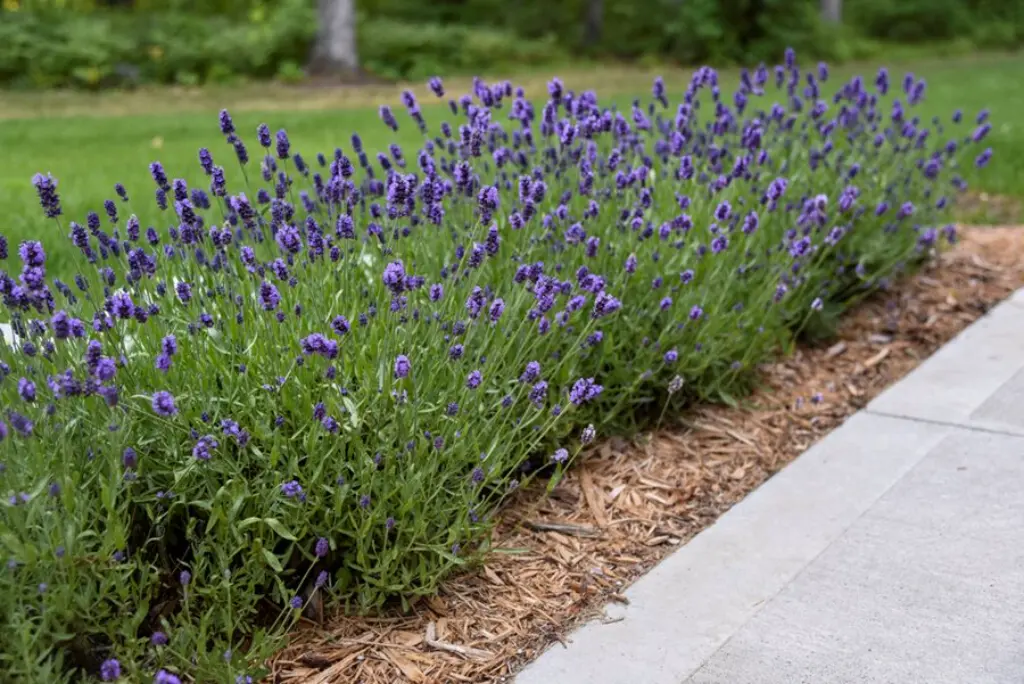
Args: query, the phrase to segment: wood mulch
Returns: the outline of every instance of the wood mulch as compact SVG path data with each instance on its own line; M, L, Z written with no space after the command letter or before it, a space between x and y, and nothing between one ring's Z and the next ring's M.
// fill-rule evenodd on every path
M435 597L417 603L411 614L366 618L339 616L322 625L302 624L292 635L289 645L272 659L270 681L290 684L503 682L547 647L563 648L570 630L584 619L599 618L606 603L626 600L620 592L665 556L702 530L739 500L1024 283L1024 228L963 228L961 242L913 278L860 305L846 319L832 347L799 348L792 357L763 367L765 385L740 408L709 406L688 411L674 428L656 431L632 442L610 439L583 456L548 497L543 496L543 483L533 484L505 506L494 539L497 550L481 571L450 578Z

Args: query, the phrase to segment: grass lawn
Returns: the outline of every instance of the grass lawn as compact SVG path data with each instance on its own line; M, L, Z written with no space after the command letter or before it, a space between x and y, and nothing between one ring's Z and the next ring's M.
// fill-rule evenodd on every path
M196 158L198 147L209 146L216 161L229 170L234 166L234 155L217 130L217 111L229 107L255 161L261 156L253 134L258 123L266 121L273 130L286 127L295 149L313 161L317 152L329 153L338 145L348 149L351 134L358 131L371 152L394 140L392 133L379 122L375 106L387 102L394 107L402 125L399 138L407 142L407 155L416 150L419 134L400 106L397 87L326 88L270 85L201 90L169 89L107 94L68 93L6 94L0 103L0 213L3 233L14 243L54 228L42 218L30 180L34 172L51 172L59 181L66 219L82 222L89 209L102 214L102 200L114 197L113 184L125 183L143 227L160 222L147 165L160 159L171 177L183 177L191 184L207 187ZM1003 54L887 64L897 84L906 70L928 79L926 101L914 111L927 121L933 116L947 117L959 106L970 118L983 108L990 108L993 131L988 138L996 156L974 191L1024 200L1024 92L1015 84L1024 71L1024 55ZM617 67L562 74L568 88L596 90L603 100L627 105L633 97L647 96L652 76L662 73L670 89L683 89L692 71L672 68L656 71ZM51 253L50 270L60 274L71 267L71 244L59 252L52 237L44 241ZM968 219L975 221L1007 220L1005 203L999 203L999 217L984 203L973 202ZM860 74L870 81L879 64L857 64L835 69L832 80ZM528 94L541 95L547 74L530 74L512 80L527 87ZM435 126L448 113L445 107L427 106L424 113ZM461 94L469 83L464 78L448 84L449 93ZM738 72L724 72L723 92L731 89ZM1011 219L1021 220L1019 204L1011 201ZM424 88L419 90L421 102L431 102ZM249 173L258 173L258 166L251 161Z

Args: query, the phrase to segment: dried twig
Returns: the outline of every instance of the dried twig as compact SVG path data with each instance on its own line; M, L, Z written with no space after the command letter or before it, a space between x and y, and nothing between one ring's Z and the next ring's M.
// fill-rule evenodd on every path
M864 369L870 369L888 357L891 351L891 347L885 347L879 352L864 362Z
M432 621L427 624L424 643L430 647L452 653L468 659L485 659L491 657L491 653L483 650L462 646L437 640L436 629L436 623Z
M592 538L602 537L602 533L597 529L593 527L578 525L559 523L554 523L539 521L526 521L525 526L532 530L540 532L554 532L577 537Z

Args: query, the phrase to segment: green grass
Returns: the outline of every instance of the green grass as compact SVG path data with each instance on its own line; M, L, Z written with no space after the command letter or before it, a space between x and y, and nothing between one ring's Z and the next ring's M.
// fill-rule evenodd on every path
M233 154L217 130L217 110L229 107L255 158L259 156L252 133L260 122L287 129L296 149L312 161L319 150L328 153L338 146L348 148L351 134L358 131L371 151L394 139L378 119L375 106L386 101L394 106L402 123L401 138L413 145L419 134L401 111L395 87L317 89L269 85L217 90L165 90L104 94L68 93L20 94L5 98L0 107L0 216L4 217L0 229L14 243L54 228L42 219L29 178L38 171L51 172L59 181L66 218L82 222L87 211L102 212L102 200L113 197L114 182L125 183L133 200L132 208L145 226L157 223L160 217L154 206L147 164L160 159L170 175L205 187L196 158L197 148L208 145L217 161L230 169L234 164ZM1024 200L1024 91L1016 85L1020 73L1024 73L1024 56L1017 54L962 57L887 64L896 81L906 70L928 79L926 102L915 111L923 117L948 117L958 106L971 118L982 108L991 109L993 129L988 141L996 152L990 167L972 190ZM596 90L603 101L609 98L622 104L647 91L652 75L663 72L670 89L682 89L692 73L684 69L644 70L613 67L563 75L569 88ZM1013 217L1002 208L998 217L974 205L967 220L1021 220L1020 203L1011 202ZM831 78L846 78L856 73L870 80L880 64L865 63L837 68ZM51 268L59 273L71 263L71 245L63 251L52 250ZM523 77L529 94L540 96L547 75L534 73ZM449 113L444 107L426 107L427 120L436 121ZM723 92L738 78L735 71L723 72ZM465 92L465 79L448 87L451 93ZM420 90L421 101L429 102L427 94ZM259 170L250 163L250 174Z

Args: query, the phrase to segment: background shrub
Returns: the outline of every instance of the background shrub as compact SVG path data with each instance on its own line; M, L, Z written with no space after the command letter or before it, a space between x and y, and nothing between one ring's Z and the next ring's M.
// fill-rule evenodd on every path
M431 74L510 70L526 66L558 63L572 57L663 60L686 64L746 64L777 59L787 45L812 57L839 60L877 55L893 44L947 44L954 40L964 48L1014 48L1024 43L1024 4L1013 0L846 0L841 27L821 23L819 0L602 0L598 21L591 21L588 0L501 2L497 0L357 0L360 17L357 33L364 69L380 77L420 79ZM72 86L94 88L147 82L191 84L240 78L299 77L295 69L307 63L316 31L315 0L215 0L138 0L115 4L86 0L21 0L18 11L0 10L0 83L20 87Z
M396 79L422 80L439 73L511 70L563 61L567 56L552 37L541 39L527 39L510 32L488 27L473 27L461 24L415 23L385 19L368 19L360 24L359 45L362 63L367 70L382 77Z

